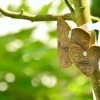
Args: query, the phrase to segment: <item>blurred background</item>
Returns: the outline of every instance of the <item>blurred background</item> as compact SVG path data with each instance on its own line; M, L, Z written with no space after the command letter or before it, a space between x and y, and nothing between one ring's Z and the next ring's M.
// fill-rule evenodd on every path
M85 100L92 100L92 88L91 83L89 78L88 78L79 71L76 67L72 66L68 68L64 69L60 68L57 55L57 35L57 30L56 21L54 22L51 21L47 22L32 22L24 20L17 19L13 19L3 16L0 12L0 100ZM0 0L0 4L3 8L8 9L12 11L20 12L22 8L26 12L33 14L48 14L46 13L53 14L64 14L68 12L70 12L69 11L64 2L64 0L41 0L43 1L37 0ZM91 12L92 15L100 17L100 10L98 9L99 3L100 5L100 0L94 0L90 2Z

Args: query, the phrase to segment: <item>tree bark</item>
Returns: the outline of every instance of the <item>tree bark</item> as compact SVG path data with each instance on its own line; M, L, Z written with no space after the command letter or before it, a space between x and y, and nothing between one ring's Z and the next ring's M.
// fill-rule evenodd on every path
M75 12L75 21L78 26L80 26L87 23L88 22L92 21L91 20L90 11L89 9L89 5L88 1L90 0L74 0ZM100 73L99 66L95 71L91 77L91 81L92 83L93 89L95 96L96 100L100 100ZM95 32L92 32L90 33L92 37L92 43L91 43L92 45L95 41Z
M100 100L100 72L99 68L97 68L91 77L92 84L94 93L96 98L96 100ZM99 67L100 67L100 66L99 65Z

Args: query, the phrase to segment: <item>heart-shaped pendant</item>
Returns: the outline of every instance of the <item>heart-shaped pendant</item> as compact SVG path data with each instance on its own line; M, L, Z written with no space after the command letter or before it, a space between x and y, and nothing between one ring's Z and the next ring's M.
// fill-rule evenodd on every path
M61 67L67 67L72 65L72 63L69 57L68 52L69 47L73 44L76 44L80 46L85 50L86 50L88 49L91 37L88 32L87 32L80 28L75 28L71 30L71 29L65 20L59 17L57 23L57 28L58 34L57 33L58 48L58 54L59 60Z
M87 76L91 76L97 67L99 67L98 63L100 59L100 47L98 46L92 46L86 51L82 50L84 49L78 45L72 44L74 45L71 45L68 52L69 54L69 56L71 60L75 65L78 69L80 69L82 73L83 73Z

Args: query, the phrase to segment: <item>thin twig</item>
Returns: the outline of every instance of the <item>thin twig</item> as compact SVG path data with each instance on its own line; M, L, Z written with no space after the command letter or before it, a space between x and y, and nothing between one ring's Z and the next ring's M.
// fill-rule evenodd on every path
M74 13L74 10L68 1L69 0L64 0L66 4L72 13L73 11Z
M95 21L100 21L100 18L99 17L91 16L91 19Z
M33 21L31 22L38 21L56 21L58 17L61 17L66 20L73 20L72 15L71 13L66 14L62 15L52 15L48 14L44 15L35 15L29 14L24 12L24 10L20 10L22 11L18 13L19 12L14 12L6 10L0 7L0 12L4 15L8 17L19 19L23 19Z

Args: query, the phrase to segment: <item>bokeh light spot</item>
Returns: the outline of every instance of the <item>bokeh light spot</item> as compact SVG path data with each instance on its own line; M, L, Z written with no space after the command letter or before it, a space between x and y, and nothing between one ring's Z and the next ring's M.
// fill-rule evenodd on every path
M43 74L41 77L41 83L45 86L49 88L53 88L57 83L57 78L55 76L46 74Z
M2 91L2 92L7 90L8 86L9 85L5 82L0 82L0 91Z
M23 42L21 40L17 40L17 39L13 41L12 41L8 43L7 42L6 49L7 51L11 52L15 52L23 46Z
M24 62L29 62L31 59L31 55L27 53L23 55L23 58Z
M7 73L5 77L6 81L10 83L14 82L15 80L15 75L12 73Z
M36 87L39 86L40 80L39 78L33 78L31 81L32 86Z

